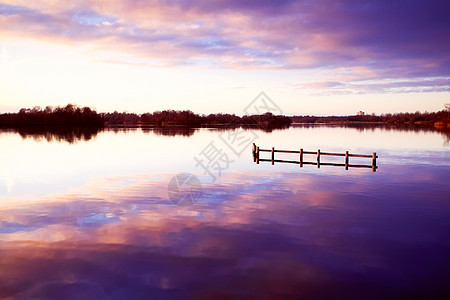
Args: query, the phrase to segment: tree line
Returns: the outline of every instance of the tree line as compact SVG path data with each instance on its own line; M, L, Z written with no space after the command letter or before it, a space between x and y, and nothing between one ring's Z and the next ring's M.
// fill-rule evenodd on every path
M82 108L72 104L69 104L64 107L54 107L48 106L43 109L37 106L31 109L21 108L18 113L8 113L0 115L0 125L5 126L21 126L44 125L42 126L51 125L66 125L89 126L104 126L104 118L94 110L88 107L82 107Z
M250 127L256 125L262 127L282 128L288 126L292 123L334 123L341 124L364 123L379 123L397 125L407 124L426 125L440 124L446 126L449 122L450 109L434 112L401 113L377 115L321 116L290 116L274 115L270 112L263 114L238 116L234 114L219 113L206 115L198 115L189 110L166 110L140 114L124 112L98 113L93 109L69 104L63 107L54 107L48 106L44 108L36 107L29 109L23 108L17 113L0 114L0 126L62 125L93 126L99 127L110 126L147 125L161 127L175 125L194 126L214 126L231 125Z
M447 109L436 112L427 112L423 113L419 112L411 113L397 113L391 114L391 113L379 115L371 114L373 115L361 115L339 116L294 116L290 117L293 123L328 123L332 124L334 123L338 124L353 123L381 123L389 125L399 125L410 124L421 125L448 124L449 120L450 111Z
M174 110L165 110L163 111L156 111L152 113L146 113L139 115L132 113L120 113L118 112L101 114L104 119L106 125L132 125L137 124L159 126L179 125L198 126L203 126L207 125L211 126L222 125L265 125L269 126L280 125L288 125L291 123L291 119L286 116L274 115L271 112L259 115L252 115L238 116L234 114L227 114L221 113L205 115L198 115L189 110L178 111Z
M95 110L88 107L79 107L73 104L69 104L63 107L54 107L48 106L44 108L39 107L35 107L31 109L22 108L18 113L6 113L0 115L0 126L21 126L44 125L67 125L90 126L143 125L161 126L180 125L192 126L215 125L228 125L232 124L241 125L259 125L276 126L289 125L291 121L290 117L274 115L270 113L259 115L243 116L241 117L234 114L218 114L200 115L196 114L189 110L178 111L172 110L157 111L150 113L139 114L126 112L98 113Z

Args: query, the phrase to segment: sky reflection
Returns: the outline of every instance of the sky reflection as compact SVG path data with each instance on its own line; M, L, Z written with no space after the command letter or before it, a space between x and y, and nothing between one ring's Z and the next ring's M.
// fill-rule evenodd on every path
M284 296L317 298L341 295L351 298L377 298L388 293L402 297L410 295L440 295L449 291L445 289L450 267L446 259L450 246L447 238L450 231L448 219L450 208L447 197L450 190L446 179L450 170L448 166L385 166L385 173L350 173L346 176L324 173L304 173L235 171L227 173L225 179L216 184L204 184L202 198L198 204L190 207L178 207L168 200L166 190L170 175L162 175L158 178L138 177L105 178L89 182L75 193L43 198L37 203L17 203L0 206L0 278L9 278L0 282L1 297L103 298L144 297L150 295L163 298L194 297L223 297L238 296L277 297Z
M146 176L157 177L161 174L175 174L181 172L188 172L196 174L202 182L210 180L196 164L195 158L212 140L219 147L233 154L218 137L222 131L204 128L197 130L190 136L181 135L173 136L160 134L156 132L135 128L102 131L87 141L83 140L70 144L63 139L40 139L24 138L11 131L0 131L0 143L3 147L0 160L0 201L37 201L42 197L70 193L92 180L100 178ZM256 142L259 146L269 148L273 146L282 149L297 149L330 151L369 154L376 151L379 157L377 173L382 172L386 165L432 164L433 165L450 164L450 153L444 135L437 131L405 131L380 128L349 128L333 126L308 126L304 127L292 127L286 130L276 130L270 133L256 130L257 138ZM278 164L275 168L269 164L254 165L251 160L251 149L239 156L231 157L230 171L246 170L255 171L272 171L299 172L298 166ZM313 166L306 166L300 171L310 173L359 174L360 170L350 170L346 172L343 168L323 167L319 171Z

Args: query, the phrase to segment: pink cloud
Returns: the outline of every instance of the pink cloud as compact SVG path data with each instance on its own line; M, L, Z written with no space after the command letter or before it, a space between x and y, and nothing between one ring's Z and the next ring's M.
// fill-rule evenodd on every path
M66 1L8 1L0 5L0 35L4 38L31 38L50 43L85 44L101 52L119 52L141 60L158 60L160 65L183 65L187 64L237 69L324 69L329 75L339 68L367 69L354 74L365 76L364 72L377 79L398 78L447 77L450 60L448 48L448 27L440 13L445 3L438 3L424 7L418 2L405 9L405 17L399 12L397 4L377 2L364 6L357 1L337 2L322 0L314 3L303 1L264 1L256 3L245 1L147 1L122 0L118 1L79 1L68 6ZM377 13L385 13L384 24L377 21ZM420 24L411 23L409 19L415 17L420 18ZM137 63L125 59L124 63Z

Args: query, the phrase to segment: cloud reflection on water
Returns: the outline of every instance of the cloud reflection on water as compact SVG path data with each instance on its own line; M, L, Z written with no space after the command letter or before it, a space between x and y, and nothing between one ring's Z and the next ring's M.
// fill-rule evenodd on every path
M167 198L168 175L151 178L144 176L95 179L74 194L42 198L39 202L23 204L17 203L0 206L0 297L103 298L140 298L149 296L166 298L191 297L228 297L232 296L279 297L283 296L316 298L344 295L348 298L377 298L388 293L400 296L444 294L450 267L446 259L450 246L446 238L450 228L447 219L450 208L447 199L449 188L446 180L449 170L447 166L385 166L385 173L356 172L343 176L327 173L252 172L248 171L228 172L218 184L205 184L200 204L185 208L173 205Z

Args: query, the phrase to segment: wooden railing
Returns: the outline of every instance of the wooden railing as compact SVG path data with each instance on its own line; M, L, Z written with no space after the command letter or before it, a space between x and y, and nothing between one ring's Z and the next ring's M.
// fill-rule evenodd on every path
M259 164L259 162L271 162L273 166L275 162L276 163L287 163L298 164L301 168L304 165L317 165L318 169L321 166L340 166L344 167L347 171L349 167L358 168L371 168L373 172L376 172L377 167L376 163L378 157L375 152L371 155L356 154L352 154L347 151L344 153L322 152L318 149L317 151L305 151L301 148L299 151L291 150L283 150L275 149L273 146L272 149L262 149L253 143L252 151L253 161ZM370 158L372 159L372 165L352 164L349 163L349 157ZM282 153L298 154L299 160L289 160L275 159L275 152ZM324 162L320 161L322 156L337 156L344 157L344 163ZM304 155L316 155L316 161L313 162L304 160ZM267 152L271 153L271 158L269 159L259 157L261 152Z

